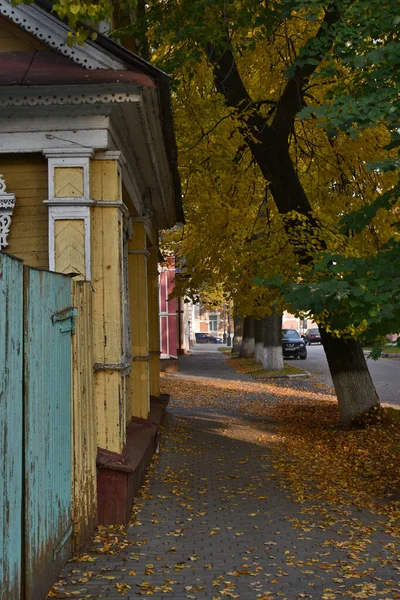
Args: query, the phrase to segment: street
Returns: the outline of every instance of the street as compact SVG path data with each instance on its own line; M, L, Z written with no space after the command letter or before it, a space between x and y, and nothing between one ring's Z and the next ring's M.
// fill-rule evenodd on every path
M399 391L400 385L400 359L393 359L381 358L376 361L367 358L367 363L369 367L371 375L379 396L382 403L400 406L400 395ZM330 374L328 365L322 345L307 345L308 356L306 360L302 361L298 361L288 360L288 364L296 363L296 365L309 371L325 383L332 386L332 380Z

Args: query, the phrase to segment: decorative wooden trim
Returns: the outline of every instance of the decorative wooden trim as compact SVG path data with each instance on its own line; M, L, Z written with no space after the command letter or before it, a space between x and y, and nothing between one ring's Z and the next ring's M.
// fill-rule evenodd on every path
M60 168L83 168L83 195L79 197L75 197L75 200L83 200L88 201L90 197L89 159L93 156L94 152L93 148L81 148L54 149L44 150L43 153L48 160L48 178L49 200L52 201L58 199L55 195L54 185L55 169ZM60 197L60 199L65 201L65 198Z
M9 0L0 0L0 14L8 18L23 29L48 45L59 50L63 55L67 56L77 63L89 69L96 69L101 68L126 70L124 63L119 61L100 50L88 41L81 45L77 44L70 47L65 43L68 33L71 29L62 21L34 4L28 4L21 3L17 5L12 4Z
M64 205L60 206L55 204L49 206L49 271L55 271L55 220L84 220L85 242L85 274L84 274L86 280L91 280L91 263L90 240L90 206L78 206L68 207Z
M4 108L11 107L36 107L43 106L47 107L58 106L105 105L110 104L110 105L122 103L135 103L140 101L140 96L138 92L138 85L130 83L122 87L121 84L104 84L100 87L93 84L90 87L82 85L66 86L61 85L57 86L56 95L54 89L43 86L42 90L33 87L29 89L24 86L14 86L12 97L7 89L0 90L0 107Z
M6 190L6 184L2 174L0 174L0 250L8 245L8 236L10 229L13 210L15 206L16 195L12 193L8 193Z

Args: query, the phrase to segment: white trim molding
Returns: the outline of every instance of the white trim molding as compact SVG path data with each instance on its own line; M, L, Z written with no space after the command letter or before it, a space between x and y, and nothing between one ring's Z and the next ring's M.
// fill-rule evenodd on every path
M56 200L54 185L55 175L55 169L60 168L83 168L83 195L78 197L74 197L75 200L90 201L90 190L89 163L90 159L94 154L93 148L68 148L66 149L51 149L42 151L44 155L48 160L48 179L49 201ZM62 199L65 200L64 196Z
M83 274L86 280L91 280L91 257L90 234L90 206L95 203L90 199L90 161L95 151L91 148L78 148L55 148L43 150L43 154L48 160L48 178L49 198L43 202L48 206L49 240L49 267L50 271L55 271L55 220L84 220L84 227L85 274ZM71 198L67 197L56 197L55 192L55 172L56 168L81 168L83 176L83 195Z
M8 193L6 190L6 184L2 174L0 174L0 250L4 248L8 245L8 236L10 229L13 210L15 206L16 199L16 195L12 193Z

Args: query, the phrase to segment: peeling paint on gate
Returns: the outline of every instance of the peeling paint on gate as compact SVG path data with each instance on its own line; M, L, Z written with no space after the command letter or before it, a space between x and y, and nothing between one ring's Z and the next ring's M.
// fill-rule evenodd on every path
M21 573L22 525L21 521L22 503L22 459L23 439L22 432L23 398L22 382L23 298L22 288L23 276L23 267L22 262L0 252L0 600L19 600L21 589Z
M71 510L72 498L71 486L72 476L71 469L72 453L71 430L71 337L74 315L71 305L71 279L67 276L24 267L24 356L25 390L25 586L26 600L42 600L71 552L72 518Z

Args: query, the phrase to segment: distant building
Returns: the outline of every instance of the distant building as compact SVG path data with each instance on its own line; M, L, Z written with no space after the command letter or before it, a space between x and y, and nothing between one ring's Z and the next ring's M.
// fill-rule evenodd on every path
M305 317L296 317L288 312L286 310L283 315L282 328L287 329L293 329L297 330L300 334L304 333L308 329L313 328L317 328L318 326L311 318Z
M192 326L193 334L198 333L209 333L224 340L230 331L233 335L233 320L228 303L220 307L210 307L204 304L199 303L193 305L193 319Z

